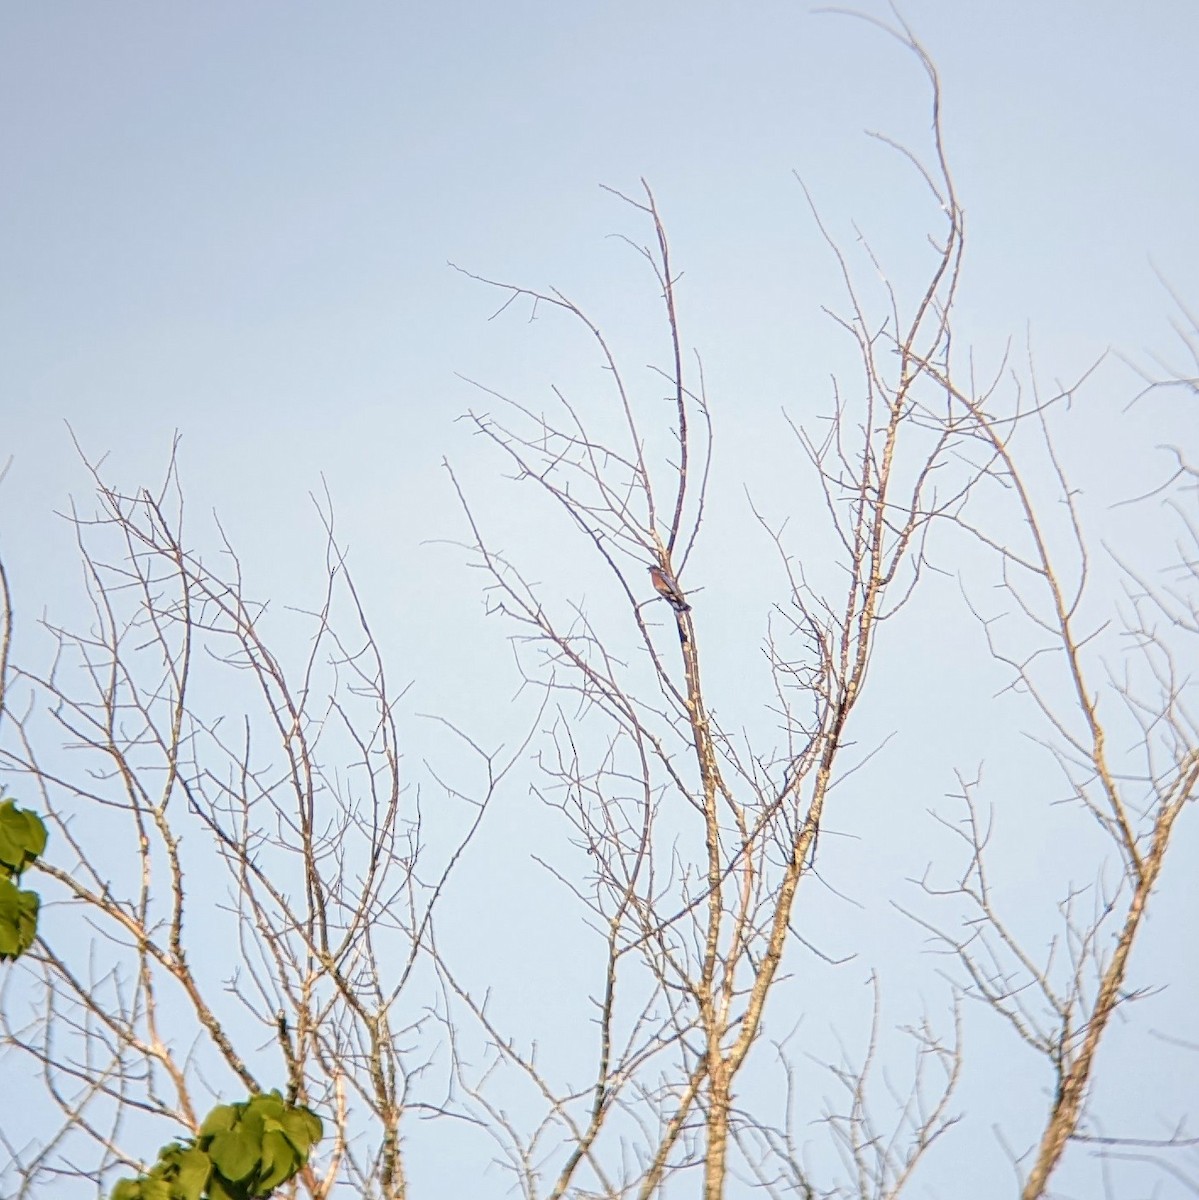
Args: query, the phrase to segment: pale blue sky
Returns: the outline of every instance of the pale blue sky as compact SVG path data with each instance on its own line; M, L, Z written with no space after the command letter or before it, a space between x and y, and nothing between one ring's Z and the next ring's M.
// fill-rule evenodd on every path
M492 299L446 268L447 259L498 277L565 287L596 307L628 287L636 268L604 235L636 229L597 184L632 189L642 174L655 186L689 280L690 333L722 390L736 389L737 422L755 435L772 427L779 403L828 375L818 353L832 337L817 308L835 298L835 281L790 172L802 172L838 232L855 220L883 250L904 247L917 194L861 131L867 127L917 142L927 124L920 75L887 39L846 18L813 15L804 4L446 4L106 6L59 4L8 6L0 19L0 135L6 183L0 198L0 389L7 454L15 456L4 503L20 501L26 519L6 533L10 555L20 553L21 533L80 479L61 424L69 419L87 450L142 479L180 430L193 503L217 504L251 559L307 536L290 515L324 472L352 544L371 539L374 565L410 564L447 496L437 463L464 443L451 421L472 399L454 371L509 386L519 335L482 324ZM928 1L904 9L944 74L947 135L972 240L963 306L970 336L990 348L1028 325L1048 371L1069 371L1111 343L1133 350L1163 342L1168 301L1149 269L1151 259L1184 290L1199 260L1194 214L1199 10L1189 3L960 4Z
M845 352L819 307L839 302L836 279L792 173L800 172L838 236L859 225L903 280L924 200L866 128L923 149L928 123L924 82L912 59L868 25L792 3L630 2L101 4L42 2L0 8L0 461L13 460L0 494L0 540L24 612L61 605L77 577L68 539L49 514L88 489L63 422L125 487L158 479L175 431L195 526L214 507L245 558L257 593L291 599L321 563L307 496L326 479L367 605L402 678L415 680L410 712L434 711L494 732L513 688L503 630L488 620L460 553L433 542L463 535L441 460L449 455L516 549L528 518L509 494L494 491L495 466L454 419L479 398L455 373L536 397L562 378L587 383L592 363L517 317L488 323L496 299L446 266L568 292L616 330L636 365L648 359L639 322L649 300L636 260L607 233L645 234L599 184L632 192L643 175L654 187L684 271L685 338L704 352L722 455L706 586L731 613L755 604L770 573L767 547L733 540L747 476L776 514L787 512L795 454L782 433L781 406L803 421L819 411ZM1199 4L1181 0L1129 4L1112 0L912 0L900 8L943 74L946 138L969 234L960 331L992 365L1006 338L1031 336L1047 378L1076 374L1105 349L1169 352L1171 304L1152 267L1199 305ZM1069 449L1084 482L1111 482L1111 454L1150 417L1120 414L1130 382L1114 367L1096 382L1096 422ZM914 737L902 760L938 797L991 746L984 721L953 729L962 763ZM880 662L881 688L927 668L930 695L951 693L954 662L928 667L921 651ZM1001 1195L990 1158L970 1156L981 1175L969 1195ZM740 642L713 672L742 670ZM893 814L883 860L909 821ZM1178 420L1149 442L1188 432ZM761 635L765 602L743 644ZM885 710L868 727L888 731Z

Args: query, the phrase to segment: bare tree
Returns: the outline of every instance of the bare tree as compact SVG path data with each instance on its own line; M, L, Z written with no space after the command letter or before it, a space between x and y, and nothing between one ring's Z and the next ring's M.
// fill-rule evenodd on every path
M605 600L587 605L536 580L562 553L555 543L531 566L497 546L471 482L450 472L491 610L509 624L525 688L539 697L533 790L566 836L542 862L601 949L595 968L587 1079L573 1080L497 1019L485 985L448 949L442 896L493 797L529 742L502 758L461 735L484 780L477 791L447 784L463 818L452 840L429 842L414 793L402 787L393 691L323 505L326 587L292 671L226 542L217 572L185 541L174 465L159 492L124 496L96 477L100 515L73 514L90 586L94 626L84 635L51 626L58 652L49 671L9 670L3 764L53 825L46 924L20 988L4 998L5 1041L38 1064L62 1128L33 1147L10 1145L23 1196L71 1170L92 1180L142 1161L129 1139L157 1121L194 1132L209 1097L283 1084L324 1116L333 1133L296 1189L308 1195L407 1195L408 1114L432 1113L488 1135L523 1196L645 1198L699 1189L710 1200L750 1185L772 1196L898 1197L960 1116L953 1103L963 1067L961 1006L907 1029L913 1060L906 1084L890 1077L880 986L865 1050L833 1065L825 1108L798 1083L796 1044L766 1035L771 1000L817 949L798 924L840 785L872 751L854 745L855 714L869 701L875 653L897 613L920 598L933 538L967 535L996 556L1007 598L1040 642L990 645L1047 720L1047 739L1084 817L1101 829L1119 873L1113 885L1098 862L1089 912L1076 886L1066 894L1060 943L1044 956L1022 944L990 890L984 803L964 781L965 822L945 821L965 847L964 870L947 885L927 875L924 890L968 905L962 926L915 914L958 962L961 999L979 998L1046 1058L1057 1086L1035 1146L1015 1154L1024 1197L1042 1197L1069 1144L1087 1136L1086 1103L1102 1038L1130 992L1129 959L1180 815L1199 785L1199 758L1180 643L1196 632L1194 470L1182 467L1171 500L1189 541L1164 584L1125 568L1125 625L1141 674L1093 680L1102 665L1081 609L1090 561L1086 531L1051 435L1056 397L975 386L952 337L965 230L942 139L939 77L907 28L889 29L925 72L931 95L931 143L924 156L881 139L926 186L932 220L920 279L897 286L863 238L854 258L811 211L840 270L845 302L829 314L856 352L857 377L837 384L826 424L793 423L796 449L822 490L825 530L793 535L755 510L752 526L789 581L769 615L764 733L724 723L703 667L724 630L707 619L700 573L709 511L716 407L683 331L678 268L651 188L618 197L650 232L638 252L660 297L662 359L649 374L631 375L598 321L565 293L481 279L512 305L562 317L589 337L607 384L600 398L553 389L550 408L484 387L490 405L468 419L586 550ZM1103 687L1124 706L1142 768L1115 761ZM838 1168L806 1162L796 1128L822 1118ZM1019 538L983 521L996 490L1015 511ZM44 700L69 755L40 752ZM775 1062L786 1084L781 1102L753 1075ZM1064 546L1045 507L1061 501L1069 515ZM220 877L228 903L197 917ZM833 557L813 570L811 547L828 543ZM533 930L512 930L512 962ZM235 960L212 952L217 929Z
M921 285L901 295L867 245L866 262L883 276L884 308L872 311L848 258L826 233L841 270L849 307L832 318L854 340L862 370L853 401L840 389L825 438L794 430L823 487L843 581L839 592L812 585L781 533L762 523L789 572L790 588L767 645L782 741L764 746L716 721L700 667L704 637L722 637L688 601L690 572L707 506L712 427L701 367L687 367L675 271L653 193L623 198L651 222L652 242L639 248L661 290L666 349L659 369L674 402L669 439L663 436L597 323L567 295L482 280L515 302L564 313L592 336L610 381L610 410L625 428L618 440L591 408L555 390L556 415L486 388L499 408L471 420L562 513L600 559L636 633L628 648L579 607L558 618L519 567L493 548L460 483L478 564L490 574L493 606L518 625L529 679L557 697L545 797L565 812L594 869L563 881L607 934L607 968L589 1090L557 1091L536 1064L505 1046L503 1058L530 1077L549 1102L546 1118L525 1141L509 1126L511 1162L533 1164L551 1125L570 1149L551 1194L562 1196L583 1164L596 1167L585 1194L653 1196L668 1178L695 1166L709 1199L727 1194L732 1142L743 1145L757 1183L779 1193L897 1196L927 1151L954 1122L950 1101L961 1069L959 1043L926 1025L916 1032L918 1071L893 1133L878 1128L865 1089L877 1048L873 1036L864 1064L834 1068L850 1099L849 1114L830 1118L854 1186L819 1188L768 1120L733 1103L735 1085L760 1034L813 859L834 782L847 771L847 727L865 692L873 649L887 621L914 596L925 568L924 543L935 524L962 530L999 556L1006 590L1040 642L1018 659L994 640L991 649L1037 703L1073 795L1112 840L1123 883L1098 885L1093 912L1084 917L1080 888L1068 883L1062 934L1044 961L1018 943L993 905L984 864L985 835L968 785L969 821L951 827L969 846L968 867L955 889L976 907L957 932L935 931L962 958L964 995L982 997L1050 1061L1057 1087L1037 1147L1016 1157L1024 1197L1041 1197L1070 1140L1079 1139L1097 1050L1115 1008L1127 998L1129 956L1181 811L1195 795L1199 761L1175 636L1185 625L1177 596L1129 574L1127 630L1150 688L1143 693L1125 677L1105 681L1133 719L1144 766L1131 777L1113 763L1080 605L1090 581L1088 540L1050 430L1055 401L1012 388L961 383L951 335L964 229L941 138L939 82L932 64L907 29L891 30L924 67L933 93L931 166L896 145L927 185L942 220ZM657 1118L634 1137L618 1122L611 1138L634 1149L626 1175L616 1181L598 1168L605 1113L632 1110L649 1098ZM1027 547L975 523L972 497L998 485L1014 504ZM1042 510L1063 503L1070 517L1064 545L1053 537ZM604 728L589 763L579 747L583 720ZM1048 463L1049 493L1030 482L1039 456ZM666 599L668 633L646 617ZM669 1013L669 1026L647 1027L648 1012ZM621 1022L621 990L637 997ZM1067 690L1039 677L1058 669ZM528 1169L521 1181L528 1196L538 1192ZM637 1081L652 1061L653 1084Z
M971 993L1007 1020L1016 1035L1043 1056L1053 1073L1053 1097L1039 1143L1020 1169L1024 1200L1042 1196L1070 1141L1087 1136L1086 1105L1100 1045L1117 1009L1135 999L1141 989L1130 985L1130 957L1173 841L1177 821L1199 787L1199 730L1191 712L1186 643L1194 638L1199 556L1193 470L1183 464L1173 480L1150 496L1181 524L1180 557L1154 579L1118 562L1124 585L1124 605L1092 615L1088 603L1098 584L1084 518L1051 436L1047 413L1061 395L1044 400L1034 392L1028 410L1004 418L945 378L944 384L972 420L975 435L995 458L989 474L1014 500L1024 527L1022 542L1002 543L962 519L957 523L996 554L1009 612L1021 615L1027 635L1005 640L995 613L978 611L993 653L1042 716L1045 744L1078 810L1081 836L1098 826L1110 848L1094 862L1092 880L1065 882L1060 931L1043 953L1025 944L1010 925L994 895L986 854L990 821L977 798L977 784L962 781L967 819L953 827L966 846L965 866L950 891L968 901L968 918L957 930L930 929L960 959ZM1049 498L1041 494L1016 447L1029 416L1051 467ZM1052 498L1069 515L1062 535L1044 515Z
M799 887L810 872L831 788L841 772L851 714L864 694L874 642L887 619L912 597L923 566L922 543L935 519L953 516L988 466L961 469L955 484L933 488L934 473L950 465L971 414L955 410L945 379L962 246L961 218L935 119L932 170L916 165L943 217L924 280L910 303L888 286L884 319L872 320L836 243L850 308L837 322L855 342L862 367L860 409L839 394L828 434L818 442L797 426L796 439L821 482L839 551L840 588L824 593L809 584L778 532L770 530L791 585L767 647L781 741L761 746L720 725L702 679L702 648L709 631L687 598L690 566L707 508L712 429L701 369L688 367L669 243L651 190L623 198L649 221L653 240L640 250L661 290L666 352L657 376L669 386L673 414L669 439L661 436L597 323L565 295L485 281L515 301L563 312L591 334L610 380L610 410L624 434L599 435L591 411L555 389L556 416L492 391L499 413L472 413L475 428L509 456L519 478L535 483L599 557L636 633L627 649L578 607L557 619L518 566L492 547L459 481L478 564L490 574L492 605L518 626L530 681L545 687L557 712L542 765L546 801L561 808L592 865L586 879L563 880L606 935L607 967L595 1038L595 1073L586 1090L558 1092L534 1062L504 1046L503 1059L530 1078L549 1103L549 1116L526 1141L510 1130L512 1163L534 1164L551 1125L569 1150L550 1194L655 1195L671 1175L698 1165L709 1199L726 1194L732 1140L761 1123L734 1105L735 1086L755 1044L790 940ZM878 1170L879 1194L893 1194L951 1121L947 1106L957 1078L957 1051L936 1043L943 1066L939 1097L911 1128L911 1145ZM638 1136L616 1121L612 1141L634 1147L617 1179L599 1165L619 1155L600 1149L611 1112L634 1113L648 1102L654 1120L638 1117ZM932 64L911 37L899 35L927 72L937 117L940 88ZM528 1196L538 1192L527 1168L521 1182ZM458 994L480 1019L481 1008L458 986ZM573 1182L581 1166L593 1168L586 1185ZM650 614L667 608L666 632Z
M453 860L420 879L421 808L402 785L391 687L325 509L325 590L315 611L296 614L308 635L289 671L268 643L266 606L251 602L238 560L226 543L219 552L225 570L214 571L183 540L183 503L173 462L161 489L123 496L94 475L100 510L93 516L73 512L93 615L86 633L46 625L56 644L53 664L43 675L16 668L7 679L9 736L2 760L11 785L47 819L56 853L47 864L43 928L19 989L3 1003L4 1041L31 1056L60 1115L60 1128L32 1148L6 1144L21 1185L9 1194L33 1195L76 1170L98 1180L114 1165L134 1174L147 1150L145 1115L164 1119L177 1136L193 1134L213 1102L275 1086L322 1113L328 1130L320 1168L306 1171L304 1193L323 1197L341 1180L365 1196L402 1197L405 1183L400 1125L429 1056L421 1047L422 1009L406 1004L424 927ZM39 753L37 709L46 703L67 755ZM464 828L468 840L486 803L481 800ZM26 712L13 711L14 692L30 698Z

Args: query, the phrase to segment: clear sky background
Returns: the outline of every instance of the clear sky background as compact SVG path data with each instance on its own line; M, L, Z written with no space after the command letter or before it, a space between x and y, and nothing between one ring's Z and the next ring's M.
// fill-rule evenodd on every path
M608 233L647 234L599 184L633 192L643 176L654 187L681 268L686 342L702 349L718 432L717 509L700 571L715 613L751 615L714 656L714 679L733 682L760 635L779 580L767 546L746 539L745 480L776 517L788 514L797 459L779 412L811 421L828 401L828 374L848 360L821 306L840 302L836 277L793 173L800 173L837 236L863 229L901 282L912 275L928 205L892 155L862 133L876 129L923 151L929 122L925 82L913 60L870 26L794 3L624 2L206 3L8 3L0 11L0 462L12 458L0 495L0 539L23 615L78 603L70 537L52 513L89 486L66 429L125 488L159 479L175 433L195 527L215 508L247 564L254 593L299 603L322 560L309 494L327 484L362 592L398 676L415 682L405 717L436 711L499 739L515 684L501 626L490 620L461 552L442 543L464 532L441 461L447 455L490 511L503 544L535 563L551 543L457 416L481 400L460 374L534 398L555 381L595 378L582 343L546 335L516 314L489 323L497 298L446 265L569 294L614 328L635 365L654 355L640 321L654 301L636 258ZM1199 305L1199 6L1190 0L910 1L900 9L942 71L947 144L969 231L960 332L993 367L1009 338L1032 342L1047 380L1077 375L1109 346L1135 357L1173 353L1171 300L1154 271ZM954 786L950 769L1008 752L991 715L957 715L951 697L973 635L934 610L878 668L904 714L875 711L869 732L901 731L888 767L929 792L920 813ZM1153 445L1194 435L1193 416L1125 411L1133 377L1110 364L1089 393L1095 419L1075 424L1067 455L1083 486L1115 486L1103 504L1154 480ZM855 834L886 825L888 850L855 885L863 936L895 919L880 897L930 857L910 819L865 802ZM946 1147L927 1194L1006 1196L1010 1181L998 1150L966 1142ZM1175 1115L1195 1089L1157 1065L1120 1074ZM1173 930L1197 918L1190 886L1166 892ZM413 1167L427 1194L441 1194L446 1170L418 1158ZM912 715L902 686L926 677L930 709ZM499 821L496 856L522 856L519 835ZM1022 847L1010 862L1035 879L1042 851ZM1101 537L1128 519L1098 507ZM1154 951L1177 966L1177 943ZM1178 1182L1152 1175L1165 1197ZM1193 949L1182 969L1194 987Z

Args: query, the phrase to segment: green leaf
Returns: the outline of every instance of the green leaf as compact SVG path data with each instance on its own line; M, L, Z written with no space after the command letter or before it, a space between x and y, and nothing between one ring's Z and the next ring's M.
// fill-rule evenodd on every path
M182 1150L178 1157L178 1168L173 1181L173 1188L171 1200L201 1200L212 1170L212 1164L208 1154L194 1147Z
M259 1094L251 1099L246 1106L247 1111L252 1111L264 1117L279 1117L288 1109L278 1090L274 1089L270 1092Z
M147 1174L152 1178L165 1177L177 1166L178 1159L188 1147L183 1143L175 1141L160 1147L156 1163Z
M238 1106L240 1113L237 1131L244 1136L253 1140L256 1144L260 1144L265 1128L265 1118L261 1106L256 1103L257 1097L252 1101L244 1105Z
M138 1180L122 1181L112 1200L254 1200L271 1196L276 1189L294 1177L307 1162L309 1151L324 1131L321 1120L307 1108L289 1106L278 1091L255 1095L243 1103L216 1106L204 1120L194 1143L175 1143L162 1147L155 1167Z
M0 878L0 961L14 959L29 949L35 939L40 901L36 892L21 890L7 878Z
M262 1167L257 1191L258 1195L267 1196L277 1187L292 1177L303 1164L303 1157L281 1129L267 1131L264 1135L262 1145Z
M46 826L34 812L19 809L12 800L5 800L0 803L0 867L4 868L6 874L18 875L43 852L47 841Z
M111 1200L265 1200L303 1169L312 1145L322 1136L322 1120L307 1108L288 1105L278 1091L255 1095L243 1103L216 1106L206 1117L194 1142L173 1142L161 1148L157 1162L143 1177L118 1181Z
M209 1181L207 1196L208 1200L245 1200L245 1194L244 1189L234 1189L234 1185L225 1182L219 1174L213 1173Z
M279 1120L292 1143L306 1157L311 1147L323 1137L323 1125L319 1117L310 1110L303 1107L295 1107L287 1110Z
M205 1119L199 1130L197 1141L212 1137L217 1134L227 1132L233 1129L238 1119L238 1105L222 1105L213 1109Z
M206 1150L215 1167L225 1179L235 1183L245 1180L258 1166L261 1153L261 1139L248 1135L240 1128L234 1131L220 1134L213 1138Z

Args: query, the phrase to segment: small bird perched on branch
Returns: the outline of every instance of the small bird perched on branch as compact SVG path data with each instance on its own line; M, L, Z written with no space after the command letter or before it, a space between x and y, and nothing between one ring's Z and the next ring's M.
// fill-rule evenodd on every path
M658 565L650 565L648 568L652 583L658 594L665 598L674 610L681 613L690 611L691 607L686 601L682 593L670 577Z

